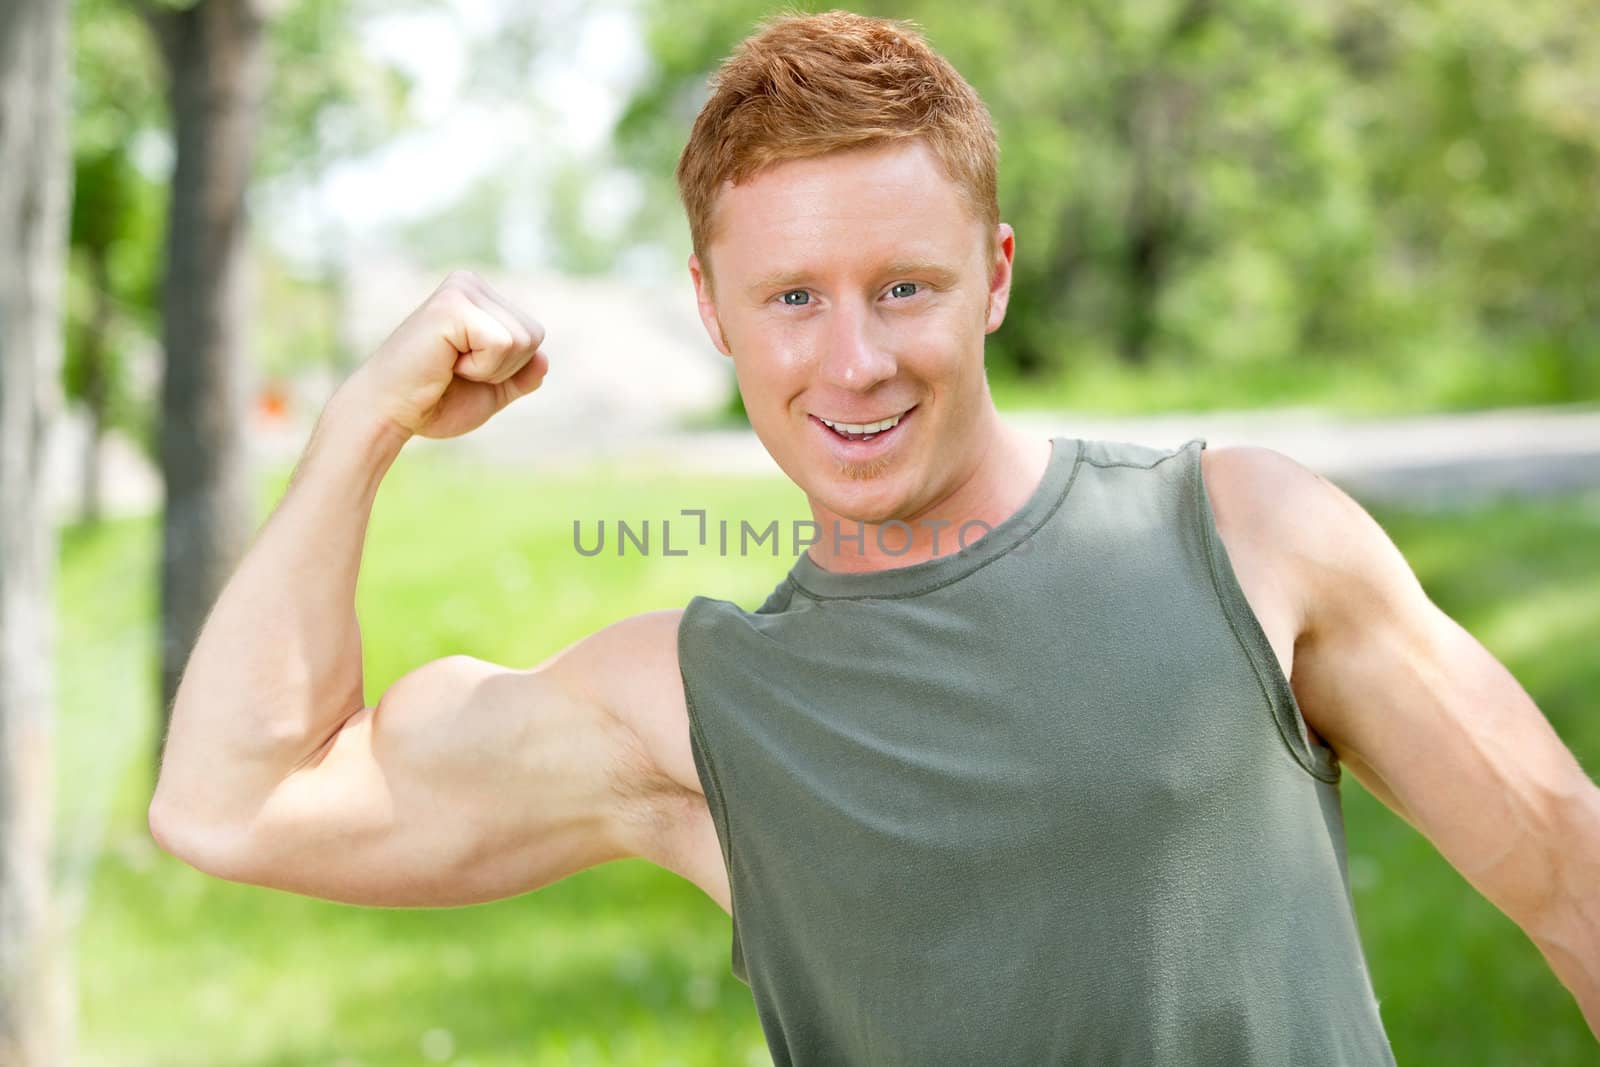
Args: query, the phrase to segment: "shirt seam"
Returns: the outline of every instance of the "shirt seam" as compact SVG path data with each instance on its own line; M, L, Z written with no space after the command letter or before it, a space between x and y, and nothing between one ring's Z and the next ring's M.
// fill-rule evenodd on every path
M1101 469L1122 468L1149 470L1168 460L1180 455L1195 441L1200 439L1192 437L1189 441L1145 464L1121 460L1101 462L1089 457L1083 460L1091 465Z
M734 867L733 832L724 788L691 692L691 685L684 664L685 642L682 623L688 618L686 611L677 636L677 646L680 678L683 686L686 714L691 733L701 752L707 775L716 794L714 802L720 813L724 839L719 841L723 855L729 885L730 930L740 950L740 960L744 961L742 937L738 937L738 909L734 902ZM745 961L745 968L748 973L748 965Z
M1252 643L1241 630L1242 623L1235 615L1240 609L1224 589L1219 554L1222 550L1207 514L1208 507L1201 459L1197 451L1192 477L1194 502L1213 590L1229 628L1245 655L1274 724L1275 730L1297 765L1314 780L1337 785L1342 777L1336 762L1326 774L1321 770L1308 738L1304 738L1306 753L1302 753L1289 735L1284 714L1280 714L1280 698L1273 696L1276 686L1269 684L1267 674ZM1299 716L1293 705L1286 705L1282 711Z
M1084 461L1085 448L1082 440L1078 440L1073 468L1062 490L1037 521L1011 543L988 557L981 559L971 567L931 585L910 591L831 595L810 590L791 574L785 578L800 593L817 604L826 601L890 600L907 599L928 594L969 576L1011 553L1017 545L1031 537L1051 519L1069 496Z

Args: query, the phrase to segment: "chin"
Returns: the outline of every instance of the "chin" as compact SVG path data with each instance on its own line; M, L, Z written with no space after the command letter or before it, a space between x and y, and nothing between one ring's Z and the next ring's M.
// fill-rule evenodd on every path
M851 477L832 470L809 494L826 509L845 521L877 525L898 518L906 511L907 494L898 477L882 475L872 478Z

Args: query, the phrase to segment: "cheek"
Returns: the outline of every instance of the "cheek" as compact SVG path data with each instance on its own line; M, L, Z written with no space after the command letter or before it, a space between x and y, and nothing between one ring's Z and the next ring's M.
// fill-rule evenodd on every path
M762 381L776 384L805 372L817 348L817 332L802 321L784 321L774 318L753 316L741 320L725 333L741 381Z
M975 317L966 301L953 303L924 314L910 318L897 330L897 338L908 358L932 369L936 367L947 372L957 370L969 361L973 349L981 350L985 334L983 318Z
M983 388L985 332L981 321L974 320L969 308L964 307L959 314L953 314L930 323L928 328L907 339L902 364L905 369L930 385L934 392L963 407Z
M747 331L731 342L732 363L747 413L754 422L762 419L763 413L785 407L805 386L805 361L796 358L792 350L786 348L767 335Z

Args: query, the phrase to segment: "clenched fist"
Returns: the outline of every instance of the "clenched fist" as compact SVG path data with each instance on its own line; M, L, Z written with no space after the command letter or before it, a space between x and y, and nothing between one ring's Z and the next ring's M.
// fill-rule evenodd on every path
M455 271L393 332L351 378L372 413L405 432L429 438L449 438L469 432L516 399L537 389L548 369L548 359L539 347L545 338L543 328L470 271Z

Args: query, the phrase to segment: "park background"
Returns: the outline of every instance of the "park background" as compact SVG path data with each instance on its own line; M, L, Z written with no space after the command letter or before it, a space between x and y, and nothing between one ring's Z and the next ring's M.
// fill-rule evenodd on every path
M258 19L258 127L249 144L241 299L223 303L231 325L189 357L237 369L210 402L235 406L252 531L277 499L323 398L449 268L479 269L550 325L550 382L466 442L410 445L379 492L358 596L369 703L409 668L454 652L526 667L605 622L707 593L755 606L789 565L766 556L581 558L572 549L572 521L669 516L699 506L717 518L803 516L804 500L749 448L728 369L697 332L685 269L688 241L670 175L713 66L769 7L698 0L447 0L77 1L71 10L71 220L64 295L63 415L47 488L60 546L55 596L55 895L73 940L74 1063L103 1067L768 1063L748 991L728 972L729 920L694 888L637 860L611 864L519 898L460 910L365 910L217 881L157 850L144 824L162 715L164 604L214 591L162 591L163 499L189 470L161 444L185 407L162 369L188 338L172 328L172 255L209 189L180 173L182 96L160 34L211 7ZM984 4L931 0L857 8L917 20L990 104L1001 140L1001 214L1017 228L1017 279L1006 325L990 339L989 374L1003 409L1067 432L1159 415L1163 434L1214 424L1252 441L1283 425L1340 427L1405 416L1447 440L1475 433L1449 416L1516 406L1530 432L1600 407L1600 35L1583 0L1043 2ZM1343 785L1356 911L1385 1022L1401 1064L1593 1063L1596 1042L1534 946L1348 774ZM1600 764L1600 482L1543 485L1536 462L1491 493L1449 481L1420 492L1362 494L1436 600L1510 667L1590 773Z

